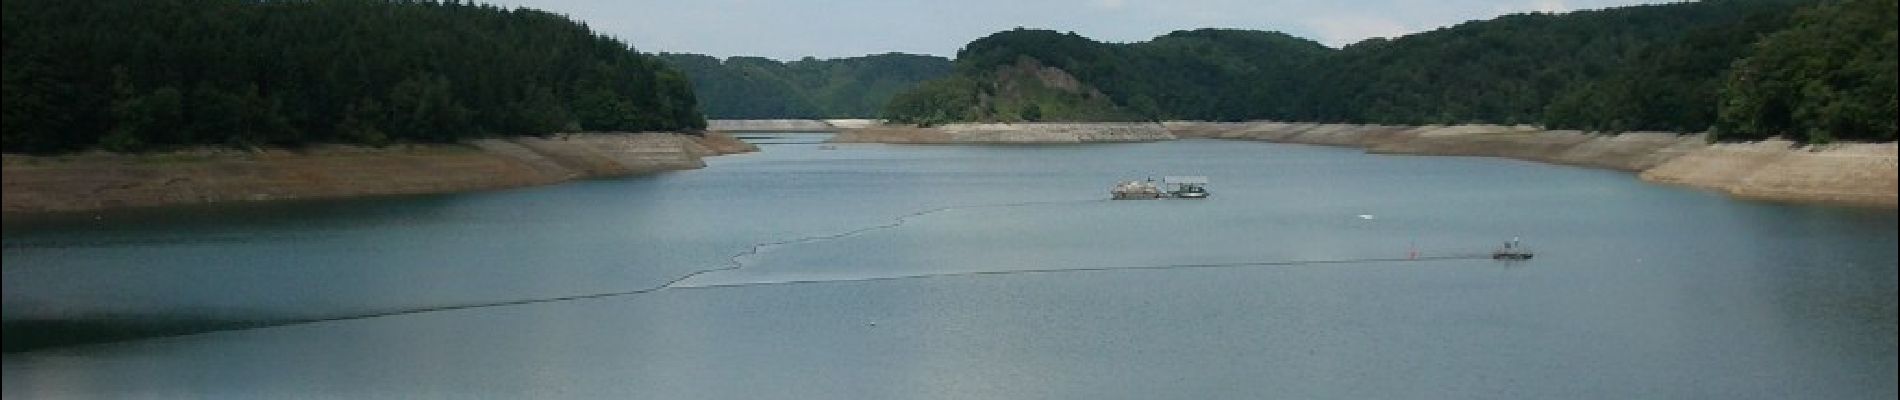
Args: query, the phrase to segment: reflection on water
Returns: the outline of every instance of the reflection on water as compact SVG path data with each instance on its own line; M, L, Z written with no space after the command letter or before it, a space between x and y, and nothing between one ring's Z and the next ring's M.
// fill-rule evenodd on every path
M4 363L6 396L281 397L888 398L897 397L1223 398L1240 397L1456 398L1633 397L1850 398L1895 396L1895 212L1754 203L1698 191L1644 184L1625 174L1491 159L1374 156L1347 149L1217 141L1019 147L840 145L821 151L815 135L747 139L768 144L763 153L714 158L705 170L504 191L364 200L161 209L6 222L4 295L10 342L17 323L65 323L33 331L162 333L423 309L458 309L7 354ZM1114 181L1172 174L1209 175L1214 198L1195 201L1101 201ZM1540 251L1537 260L1521 263L1432 258L1480 253L1515 235ZM642 294L475 308L465 306L654 288L707 269L669 289ZM1414 250L1427 260L1298 264L1289 261L1403 260ZM1151 266L1251 264L1245 267L1144 269Z

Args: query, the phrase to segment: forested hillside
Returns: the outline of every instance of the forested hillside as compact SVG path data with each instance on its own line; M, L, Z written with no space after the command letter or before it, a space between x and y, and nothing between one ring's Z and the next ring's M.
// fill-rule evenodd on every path
M1718 132L1737 138L1755 138L1781 134L1817 143L1840 139L1891 141L1896 140L1899 84L1895 78L1900 68L1900 42L1895 39L1900 30L1900 2L1893 0L1848 0L1828 3L1797 13L1792 27L1764 38L1749 57L1739 62L1725 81Z
M994 121L1083 119L1101 115L1126 115L1144 119L1244 120L1255 119L1398 124L1499 123L1604 131L1651 130L1698 132L1712 129L1722 138L1749 138L1781 134L1818 141L1837 139L1893 140L1895 0L1800 1L1796 0L1713 0L1554 14L1517 14L1390 39L1372 39L1336 50L1279 33L1223 30L1178 31L1144 43L1101 43L1072 34L1017 29L978 39L959 52L956 77L929 83L897 97L886 109L888 119L916 123L980 120ZM1043 65L1077 79L1073 95L1023 97L1021 74L1012 65ZM1094 90L1110 101L1082 102ZM1055 115L1045 111L1052 106L1072 111ZM1088 103L1097 110L1072 110Z
M394 141L449 141L474 136L544 134L564 130L693 130L705 127L686 77L657 60L562 16L534 10L510 10L487 5L385 0L281 1L214 0L8 0L3 3L4 33L0 48L4 78L1 144L6 152L56 152L98 147L114 150L137 150L186 144L293 145L312 142L383 143Z
M1343 48L1315 69L1315 88L1308 98L1313 108L1299 119L1411 124L1477 122L1512 124L1550 122L1556 127L1623 129L1707 128L1712 122L1714 87L1722 72L1759 34L1779 27L1772 16L1789 12L1796 2L1783 0L1719 0L1698 2L1637 6L1559 14L1517 14L1387 40L1371 40ZM1632 93L1603 93L1598 90L1640 77ZM1546 122L1545 113L1554 112L1563 117ZM1701 114L1699 121L1684 120L1690 114ZM1569 99L1552 110L1554 99ZM1634 115L1646 110L1659 111L1652 115ZM1636 103L1645 110L1625 110ZM1758 27L1741 29L1752 22Z
M886 111L889 119L916 122L971 119L1016 120L1070 120L1117 116L1141 119L1235 119L1270 118L1287 113L1296 106L1299 71L1330 51L1316 42L1272 32L1213 29L1174 32L1146 42L1128 44L1102 43L1071 33L1016 28L978 39L959 51L956 65L958 78L925 86L894 101ZM1055 71L1043 71L1041 81L1022 79L1030 66L1052 68L1079 81L1077 86L1054 78ZM1089 98L1097 91L1111 102L1094 102ZM954 104L956 109L937 110L934 104Z
M912 88L923 81L945 77L951 72L951 61L942 57L894 53L835 59L808 58L786 62L757 57L731 57L724 60L697 54L662 54L658 56L681 70L691 79L702 108L708 117L726 119L819 118L875 118L893 95Z

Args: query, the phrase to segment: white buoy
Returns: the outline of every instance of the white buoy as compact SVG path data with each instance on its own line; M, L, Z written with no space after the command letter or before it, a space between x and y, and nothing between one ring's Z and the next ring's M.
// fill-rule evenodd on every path
M1370 214L1360 214L1362 215L1358 215L1358 218L1365 220L1371 220L1375 219L1375 216Z

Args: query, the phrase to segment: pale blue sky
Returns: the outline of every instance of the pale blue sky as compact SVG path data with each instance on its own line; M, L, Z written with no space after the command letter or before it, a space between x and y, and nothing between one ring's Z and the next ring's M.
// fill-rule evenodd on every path
M498 4L543 9L583 20L595 30L626 40L645 52L688 52L720 56L747 55L789 59L805 56L827 58L898 52L951 56L964 44L983 35L1020 26L1076 32L1088 37L1113 42L1142 41L1170 31L1207 27L1273 30L1310 38L1335 47L1372 37L1388 37L1428 30L1468 20L1490 18L1505 14L1534 11L1557 12L1659 2L1636 0L1374 0L1352 1L1265 0L980 0L951 1L909 0L827 0L803 1L728 0L495 0Z

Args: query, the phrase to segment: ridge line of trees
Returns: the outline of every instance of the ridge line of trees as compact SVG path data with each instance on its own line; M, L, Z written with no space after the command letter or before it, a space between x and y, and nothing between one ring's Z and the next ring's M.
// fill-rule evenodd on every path
M556 13L453 1L375 0L276 1L224 0L7 0L1 4L0 67L5 73L0 99L0 151L48 153L98 148L134 151L189 145L257 146L333 142L379 145L394 142L448 142L471 137L548 134L563 131L697 131L706 125L686 76L659 60Z
M683 53L662 53L657 56L684 72L691 80L700 105L709 118L730 119L833 118L871 118L877 116L891 97L924 81L941 78L950 74L952 64L949 59L935 56L892 53L833 59L806 58L783 62L760 57L729 57L723 60L709 56Z
M1634 6L1558 14L1514 14L1391 39L1371 39L1336 50L1281 33L1209 29L1176 32L1138 43L1102 43L1070 33L1018 28L977 39L959 51L954 76L926 83L893 98L883 116L897 122L928 124L961 121L1017 121L1038 119L1084 120L1103 115L1125 115L1140 119L1248 120L1259 119L1418 125L1467 123L1540 124L1549 128L1613 132L1640 130L1713 133L1720 140L1744 140L1778 136L1815 143L1837 140L1893 141L1896 136L1896 0L1708 0L1697 2ZM1021 74L1023 65L1044 66L1070 75L1082 85L1077 90L1045 90L1071 86L1042 74ZM1087 102L1090 91L1101 93L1109 102Z

